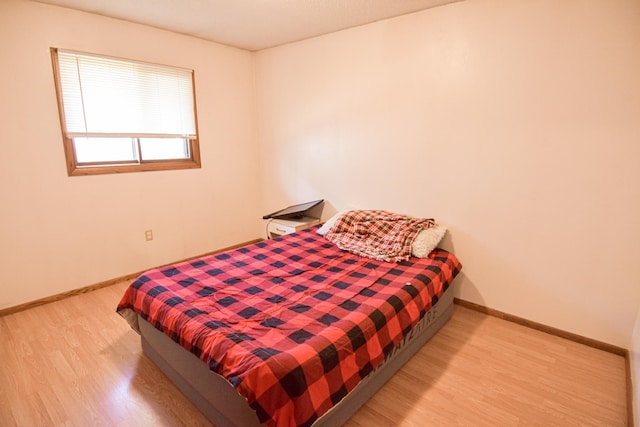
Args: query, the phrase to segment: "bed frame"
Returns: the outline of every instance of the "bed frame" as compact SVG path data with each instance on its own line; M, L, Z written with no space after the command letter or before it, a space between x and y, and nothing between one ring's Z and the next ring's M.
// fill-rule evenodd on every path
M138 316L137 320L141 337L143 351L175 384L216 427L243 427L260 426L256 413L226 379L210 370L202 361ZM453 311L453 285L449 286L440 299L394 350L387 357L383 363L366 377L336 405L313 424L314 427L324 427L341 425L353 414L442 327L451 316Z

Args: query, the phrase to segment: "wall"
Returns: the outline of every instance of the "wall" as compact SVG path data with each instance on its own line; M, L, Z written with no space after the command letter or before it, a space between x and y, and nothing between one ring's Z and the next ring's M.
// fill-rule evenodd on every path
M255 135L253 58L249 52L152 28L42 4L22 1L2 0L0 4L0 117L2 155L0 159L0 270L0 309L78 288L258 237L262 234L257 183L258 160ZM197 106L202 162L202 169L78 177L68 177L66 171L49 48L58 47L191 68L195 70ZM145 229L153 229L154 240L146 243L144 236Z
M640 415L638 411L640 411L640 305L639 305L636 319L630 346L630 351L631 373L633 388L633 399L635 423L636 426L640 425Z
M258 131L261 149L263 194L276 209L281 202L327 198L326 215L350 205L386 209L435 218L451 230L444 246L455 251L464 266L456 291L460 298L627 349L634 325L640 294L640 220L640 83L640 2L631 0L526 0L515 2L479 0L461 2L259 52L256 56Z

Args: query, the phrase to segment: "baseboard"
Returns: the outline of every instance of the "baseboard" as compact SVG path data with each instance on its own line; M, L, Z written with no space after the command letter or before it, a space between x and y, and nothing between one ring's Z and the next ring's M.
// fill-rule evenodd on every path
M549 326L493 309L474 303L456 298L454 298L454 303L466 308L473 310L511 322L572 341L594 348L621 356L625 358L626 382L627 410L627 423L630 427L634 425L633 393L633 388L631 376L631 371L630 352L626 349L586 337Z
M148 269L111 279L91 285L57 294L11 307L0 309L0 317L6 315L15 313L46 304L62 300L69 297L89 292L109 286L124 281L132 280L150 269L154 267ZM250 241L234 245L176 261L155 267L158 268L218 253L238 248L244 246L262 241L262 237Z
M626 359L625 363L627 376L626 380L627 400L627 412L628 418L627 425L631 427L635 425L634 408L634 392L632 376L631 357L632 357L631 352L627 352Z
M628 357L628 350L620 347L589 338L536 322L506 313L467 301L455 298L454 303L467 308L496 317L537 330L598 349L612 353L624 357Z

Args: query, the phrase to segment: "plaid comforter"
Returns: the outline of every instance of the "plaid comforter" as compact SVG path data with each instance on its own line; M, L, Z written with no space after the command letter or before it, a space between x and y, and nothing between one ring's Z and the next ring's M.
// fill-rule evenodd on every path
M395 262L404 261L410 259L412 243L420 231L435 225L434 219L416 218L380 210L352 210L343 214L325 235L326 238L342 249L363 256L379 260Z
M415 258L399 263L382 262L345 252L315 233L313 229L207 257L149 271L137 278L127 290L117 308L120 313L132 310L203 361L214 371L227 379L256 411L260 421L271 426L308 426L342 399L360 380L377 367L443 293L462 267L454 255L438 248L426 259Z

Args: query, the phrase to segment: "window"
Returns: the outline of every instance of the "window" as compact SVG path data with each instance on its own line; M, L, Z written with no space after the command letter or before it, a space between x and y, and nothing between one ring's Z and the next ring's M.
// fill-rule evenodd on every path
M173 169L200 168L200 159L197 131L193 74L192 70L51 48L68 175L80 175Z

